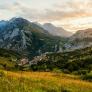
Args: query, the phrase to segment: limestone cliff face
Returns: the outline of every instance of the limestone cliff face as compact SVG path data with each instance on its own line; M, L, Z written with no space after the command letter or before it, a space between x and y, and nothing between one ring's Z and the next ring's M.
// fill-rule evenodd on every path
M50 35L48 32L39 26L33 23L26 20L27 19L19 18L14 18L8 21L1 21L0 24L0 48L10 49L21 53L24 54L30 54L28 55L33 56L41 54L47 52L52 52L57 51L59 50L58 46L61 39L61 38Z

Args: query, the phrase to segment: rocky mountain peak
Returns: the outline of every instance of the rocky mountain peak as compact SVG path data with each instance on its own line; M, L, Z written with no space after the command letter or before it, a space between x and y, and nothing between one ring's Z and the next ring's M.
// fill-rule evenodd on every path
M51 35L47 32L41 27L33 23L28 21L28 20L21 18L12 18L11 20L7 21L4 22L6 26L2 26L1 29L2 27L2 32L0 28L0 48L8 49L13 50L19 52L23 54L25 54L25 53L29 55L30 54L31 54L30 56L38 55L42 53L48 52L52 52L58 50L58 48L60 46L57 46L57 49L56 46L56 45L59 45L59 41L61 40L57 37L55 37Z
M73 33L67 31L63 28L61 27L57 27L54 25L50 23L45 23L43 26L43 28L49 32L51 34L55 36L66 37L70 37Z

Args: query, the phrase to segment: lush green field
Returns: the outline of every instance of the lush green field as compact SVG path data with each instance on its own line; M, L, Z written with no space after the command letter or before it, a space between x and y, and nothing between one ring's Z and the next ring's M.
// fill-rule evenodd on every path
M57 73L45 72L14 72L0 71L0 92L92 92L92 83L90 82L84 81L79 78L79 76L70 75L61 73Z

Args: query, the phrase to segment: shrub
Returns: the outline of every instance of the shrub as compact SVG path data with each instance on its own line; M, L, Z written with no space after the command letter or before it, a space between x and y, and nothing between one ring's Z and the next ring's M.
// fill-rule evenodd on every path
M4 75L6 74L2 71L0 71L0 77L6 76Z
M74 70L79 70L79 67L77 63L76 62L72 62L70 61L65 64L65 68L69 70L71 72L76 71Z
M57 68L55 68L54 67L53 72L60 73L61 73L61 70Z
M69 70L65 69L62 71L67 74L70 74L71 72Z
M83 81L84 80L92 81L92 73L89 73L83 76L82 77Z
M61 87L61 91L59 92L70 92L72 91L63 87Z
M88 70L79 70L78 73L80 75L86 75L88 72Z

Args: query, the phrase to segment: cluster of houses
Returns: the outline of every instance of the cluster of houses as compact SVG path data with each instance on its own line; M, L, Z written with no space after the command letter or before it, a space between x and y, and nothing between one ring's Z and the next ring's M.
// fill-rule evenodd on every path
M20 60L18 65L21 66L28 64L31 66L32 65L37 65L37 62L45 59L46 61L46 55L45 54L43 55L34 57L34 59L30 61L29 60L27 57L25 57L21 59Z
M20 59L19 64L17 65L22 66L28 64L29 62L28 58L25 57L25 58Z

